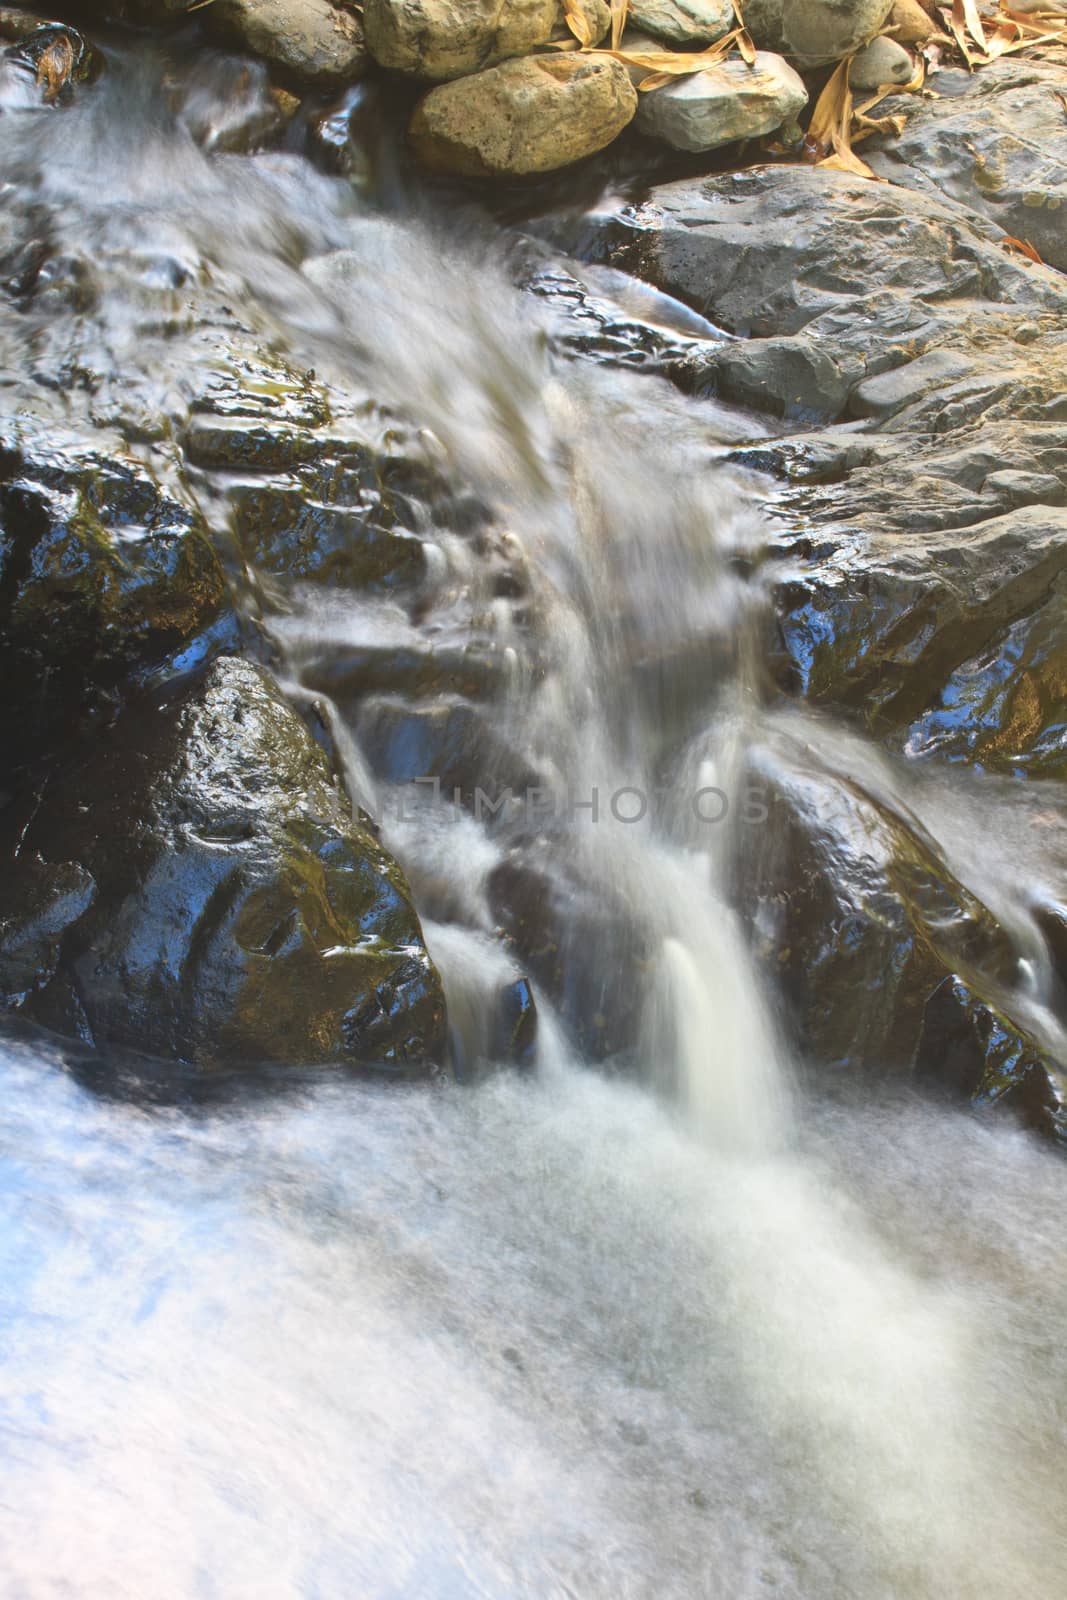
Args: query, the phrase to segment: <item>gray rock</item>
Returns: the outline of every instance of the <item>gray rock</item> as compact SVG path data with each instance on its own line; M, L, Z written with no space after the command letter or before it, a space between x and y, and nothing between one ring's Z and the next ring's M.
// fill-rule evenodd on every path
M892 7L892 0L745 0L744 14L747 27L758 48L780 52L804 69L835 61L856 51L880 33Z
M0 969L10 981L20 952L37 945L47 954L43 979L24 993L16 1009L33 1020L75 1031L99 1048L122 1046L207 1067L226 1061L271 1061L294 1066L339 1061L416 1065L433 1058L445 1039L441 988L399 868L372 836L352 820L351 807L331 777L326 757L260 666L227 658L173 704L130 709L90 758L44 795L25 837L22 853L41 863L37 896L29 900L12 885L21 926L14 941L10 917L0 938Z
M694 43L709 44L724 36L734 25L734 15L730 0L632 0L629 19L633 26L671 45L684 45Z
M1031 242L1045 261L1067 272L1067 121L1061 99L1065 83L1064 68L1038 60L1015 58L996 62L970 77L960 75L959 92L932 102L910 96L886 102L882 109L901 112L909 119L900 137L864 145L864 156L880 176L974 208L1010 235Z
M387 68L435 80L447 80L475 73L512 57L524 56L550 39L559 17L558 0L364 0L364 22L368 46L375 59Z
M995 321L1002 338L1036 313L1058 320L1067 310L1067 283L1057 273L1028 265L996 245L996 230L960 205L825 169L771 166L662 185L643 203L595 220L602 255L681 299L730 332L743 336L769 337L817 330L822 338L870 351L885 368L901 363L903 344L921 337L924 345L966 316Z
M807 92L799 75L779 56L760 51L751 67L737 56L699 73L687 76L640 96L636 124L643 133L683 150L699 152L770 133L797 115L807 101Z
M915 75L915 63L908 51L894 40L882 35L875 39L855 56L850 67L849 80L851 88L874 90L886 84L907 84Z
M328 84L352 82L362 75L368 58L359 16L340 0L335 5L328 0L215 0L202 14L209 31L229 43L234 40L299 82Z
M431 91L416 108L409 133L419 160L429 169L476 177L508 176L551 171L603 149L634 118L638 97L624 68L615 60L574 52L510 61L456 84L445 84Z
M957 351L945 349L932 350L910 362L868 379L856 386L851 397L851 409L855 415L884 419L915 403L932 389L941 387L974 371L977 364L973 359Z

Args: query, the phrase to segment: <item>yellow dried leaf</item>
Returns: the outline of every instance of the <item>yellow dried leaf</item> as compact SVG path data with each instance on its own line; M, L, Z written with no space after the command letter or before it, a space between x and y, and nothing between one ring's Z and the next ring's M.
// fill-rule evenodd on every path
M610 0L611 18L611 32L610 41L612 50L616 52L619 48L627 16L630 8L628 0Z
M987 47L986 37L981 17L978 11L975 0L962 0L962 11L966 25L972 36L981 49L985 51Z
M811 158L821 162L830 153L848 145L848 129L852 113L852 96L848 81L848 77L852 56L841 61L825 85L813 110L805 142L811 153Z
M947 26L969 69L973 70L976 61L967 40L966 22L963 13L962 0L953 0L952 10L941 12Z
M611 57L626 65L641 68L648 72L670 77L686 76L699 72L719 63L734 47L737 41L737 29L703 51L695 53L660 50L650 51L598 50L590 53Z
M581 0L563 0L563 5L566 23L581 48L588 48L593 43L593 34L588 17L581 4Z
M44 86L44 100L46 104L53 104L70 77L74 61L74 52L71 40L64 34L56 38L42 53L38 61L36 79L38 84Z
M755 64L756 54L756 48L752 39L746 28L742 25L737 31L737 48L745 62L750 66Z
M816 164L822 168L845 171L870 179L875 179L876 175L870 167L849 148L840 152L836 152Z

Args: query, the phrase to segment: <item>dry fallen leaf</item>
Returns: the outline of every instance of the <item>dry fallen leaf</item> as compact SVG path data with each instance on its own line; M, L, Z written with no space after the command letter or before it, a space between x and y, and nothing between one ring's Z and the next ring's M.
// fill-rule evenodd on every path
M749 66L755 63L756 49L747 28L739 0L732 0L733 8L738 27L736 31L738 51Z
M593 42L592 30L587 16L581 5L581 0L563 0L563 5L566 23L581 48L588 48Z
M1001 242L1005 247L1018 253L1037 264L1044 265L1043 259L1029 240L1022 241L1011 236L1006 236Z
M629 0L610 0L611 18L611 34L610 41L612 51L618 51L629 9Z
M693 53L662 50L649 51L599 50L589 53L611 57L625 65L643 68L648 75L638 85L639 92L661 86L675 78L694 74L720 63L737 45L741 30L735 30L703 51Z
M840 62L827 82L815 105L804 142L804 159L832 170L842 170L873 179L876 175L851 149L851 130L853 115L853 99L848 79L852 60L850 56Z
M70 77L74 62L74 50L71 40L63 33L58 37L42 52L37 65L37 83L44 86L44 100L46 104L53 104Z

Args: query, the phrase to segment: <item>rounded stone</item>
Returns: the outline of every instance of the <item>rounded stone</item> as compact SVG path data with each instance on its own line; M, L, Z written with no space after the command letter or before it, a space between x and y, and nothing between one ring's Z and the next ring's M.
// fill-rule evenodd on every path
M562 12L557 0L364 0L364 24L368 46L375 59L386 68L434 80L444 81L473 74L511 57L523 56L549 40Z
M759 51L751 67L738 57L730 58L705 71L684 77L640 97L637 124L641 131L683 151L699 152L768 134L797 115L809 98L802 80L781 56Z
M758 48L780 52L801 68L807 68L827 64L855 52L880 33L890 12L893 0L745 0L744 13L747 29Z
M617 61L576 52L512 60L461 82L445 84L431 91L416 108L410 128L411 141L422 164L430 169L470 177L515 176L545 172L563 167L605 148L632 119L637 109L637 95L624 68Z
M879 36L854 57L849 74L849 80L851 88L875 90L887 84L905 84L911 81L915 73L915 65L911 55L904 47L886 36Z

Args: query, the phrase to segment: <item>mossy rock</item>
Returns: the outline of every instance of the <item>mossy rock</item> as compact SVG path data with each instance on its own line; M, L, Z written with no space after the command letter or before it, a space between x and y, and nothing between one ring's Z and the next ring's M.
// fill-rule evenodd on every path
M211 653L229 618L224 575L199 514L163 491L139 465L80 450L65 452L42 444L0 440L0 670L8 687L0 714L0 736L11 765L43 751L53 737L69 735L86 719L117 704L124 685L173 664Z
M443 994L400 868L373 836L356 822L320 748L261 666L227 657L213 664L200 684L168 704L149 703L129 709L93 758L45 791L19 854L49 864L66 863L46 930L59 945L38 986L7 984L9 1004L33 1020L79 1034L99 1048L120 1046L207 1067L226 1062L273 1062L300 1066L345 1061L415 1068L433 1060L443 1045L445 1022ZM5 947L12 972L33 931L17 926L25 900L15 885ZM90 879L96 890L85 907L74 906L70 886L87 891ZM73 916L60 917L59 893Z

